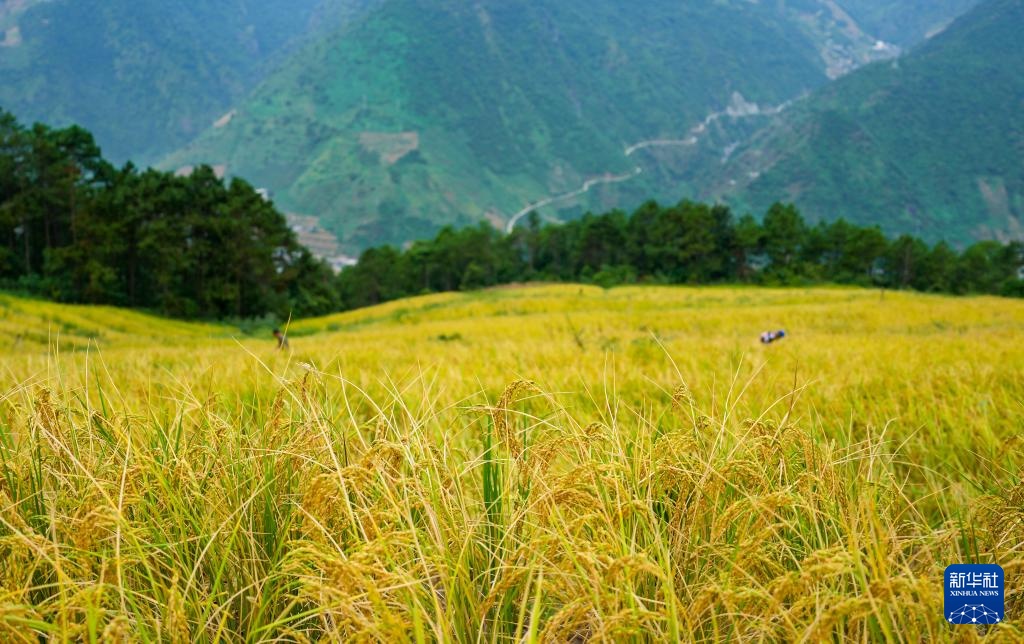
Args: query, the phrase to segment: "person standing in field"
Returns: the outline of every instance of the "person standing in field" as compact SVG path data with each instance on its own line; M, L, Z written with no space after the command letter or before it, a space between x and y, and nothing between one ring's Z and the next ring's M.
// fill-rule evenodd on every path
M280 329L276 328L273 331L273 335L278 342L277 346L278 350L285 350L289 348L289 343L287 337Z

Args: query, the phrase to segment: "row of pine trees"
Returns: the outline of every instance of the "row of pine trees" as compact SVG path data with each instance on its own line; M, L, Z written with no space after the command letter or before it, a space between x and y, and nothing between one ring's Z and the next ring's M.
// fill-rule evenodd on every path
M794 206L777 204L759 221L748 215L736 219L729 208L685 201L671 207L648 202L631 214L618 211L584 217L564 224L542 224L535 213L509 236L486 224L459 229L445 228L432 240L418 242L403 250L385 246L364 251L357 266L340 275L340 296L345 308L356 308L419 293L472 289L524 281L583 282L606 286L639 283L678 284L710 284L743 283L773 285L799 285L834 283L957 294L979 293L1024 296L1020 273L1024 260L1024 247L1018 241L1004 245L990 240L977 243L959 252L946 243L931 245L909 235L888 239L879 228L854 225L844 220L809 225Z
M412 295L532 281L595 283L607 287L631 283L797 285L835 283L935 292L1024 295L1024 247L1019 243L980 242L959 251L945 243L930 245L912 236L886 237L878 227L857 226L842 220L810 225L793 206L774 205L760 221L748 215L737 219L728 208L684 201L671 207L648 202L629 215L618 210L561 224L542 224L536 213L509 235L485 223L460 229L444 228L432 239L416 242L403 249L386 246L365 250L356 266L336 275L299 243L282 215L250 185L240 179L222 180L208 167L200 167L186 177L127 165L119 168L104 160L91 134L80 128L23 127L12 115L0 111L0 287L66 302L114 304L185 318L235 319L305 317L361 307Z
M332 312L340 307L334 273L299 244L282 215L245 182L237 179L224 183L209 167L200 167L186 177L153 170L140 171L130 164L119 168L104 160L92 136L79 126L56 130L39 124L26 129L11 115L0 111L0 286L65 302L98 303L141 308L171 316L191 318L252 318L269 314L305 316Z

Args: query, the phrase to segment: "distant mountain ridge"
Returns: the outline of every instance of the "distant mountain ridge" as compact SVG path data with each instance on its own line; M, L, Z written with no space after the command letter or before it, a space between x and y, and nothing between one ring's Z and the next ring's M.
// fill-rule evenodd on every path
M37 120L57 125L78 123L94 131L107 154L114 159L150 162L198 135L254 87L291 43L311 31L323 0L3 0L0 13L0 105L27 121Z
M651 196L674 200L707 188L692 181L703 154L729 158L775 111L867 62L891 57L936 31L978 0L884 2L880 0L693 0L641 0L627 4L606 0L194 0L106 0L0 0L0 104L26 120L81 124L94 131L108 158L178 169L204 162L268 189L282 207L297 214L317 216L349 253L379 242L401 243L432 235L441 225L485 220L504 228L532 206L548 218L572 218L588 208L630 207Z
M709 161L707 174L691 177L692 184L703 186L702 198L719 197L756 212L781 199L793 201L811 218L833 219L842 216L859 223L878 223L891 232L903 232L960 243L969 239L1024 239L1024 41L1024 0L987 0L915 51L896 61L868 66L819 91L738 148L725 166Z
M896 51L860 29L836 3L824 0L799 0L759 4L736 0L687 2L646 0L626 6L609 0L477 1L382 0L352 25L309 43L263 83L226 127L213 129L164 162L168 169L207 161L269 187L285 209L316 214L352 248L388 240L399 243L431 234L438 226L485 219L502 226L532 203L553 203L552 208L575 206L551 197L580 194L599 207L614 206L620 189L595 184L632 174L625 195L654 194L676 190L656 173L637 172L638 164L622 152L638 142L683 137L710 114L738 100L750 105L777 106L868 60L890 56Z
M905 0L891 1L867 0L837 0L839 4L860 24L877 38L893 42L903 47L912 46L939 33L951 24L954 19L978 4L978 0Z

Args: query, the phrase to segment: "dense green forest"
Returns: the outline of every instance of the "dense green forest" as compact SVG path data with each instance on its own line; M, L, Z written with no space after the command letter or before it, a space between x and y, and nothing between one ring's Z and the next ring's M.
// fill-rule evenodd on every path
M140 171L130 164L119 169L103 159L91 134L78 126L56 130L40 124L26 129L11 115L0 110L0 287L68 302L100 303L141 308L172 316L209 318L316 315L338 309L333 272L298 243L282 215L247 183L236 178L225 184L210 168L202 167L186 178L152 170Z
M607 287L627 283L690 284L743 283L771 285L834 283L962 294L981 293L1023 296L1024 284L1018 272L1024 263L1024 244L981 241L959 252L944 242L931 245L908 235L888 239L878 227L860 227L843 220L809 226L794 206L775 204L760 221L748 215L736 219L728 208L685 201L667 208L650 201L629 215L621 211L586 216L566 224L542 225L536 214L509 236L486 224L461 229L445 228L432 240L414 243L405 251L386 246L365 250L356 266L339 275L341 299L345 308L356 308L419 293L472 289L525 281L589 282Z

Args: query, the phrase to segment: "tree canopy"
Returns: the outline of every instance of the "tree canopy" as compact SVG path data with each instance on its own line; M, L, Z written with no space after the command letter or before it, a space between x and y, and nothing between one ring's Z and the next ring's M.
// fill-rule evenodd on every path
M10 114L0 112L0 279L5 286L65 302L99 303L142 308L173 316L207 318L312 315L334 311L339 305L332 271L300 245L281 214L241 178L223 182L210 167L199 167L187 177L153 170L140 171L130 164L118 169L104 160L90 133L80 128L53 129L39 124L26 129Z
M534 281L585 282L608 286L630 283L693 284L743 283L773 285L833 283L960 294L981 293L1024 295L1020 273L1024 260L1024 247L1019 243L980 242L958 252L944 242L931 246L911 236L888 239L878 227L859 227L842 219L810 225L793 205L774 204L760 221L749 215L737 219L727 207L685 201L669 206L646 202L630 215L618 210L599 215L589 214L568 223L542 225L536 214L507 236L485 223L460 229L444 228L434 239L418 242L403 250L385 246L366 250L357 265L340 274L340 292L344 308L356 308L406 296L437 291L474 289L513 282Z

